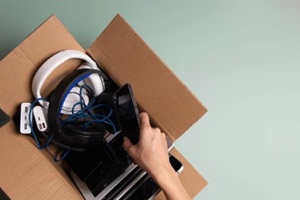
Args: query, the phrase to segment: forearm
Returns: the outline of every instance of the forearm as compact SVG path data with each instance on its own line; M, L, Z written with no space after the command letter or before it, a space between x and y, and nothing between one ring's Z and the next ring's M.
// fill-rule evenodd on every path
M129 154L141 168L145 170L155 181L162 189L167 199L172 200L189 200L191 199L182 185L176 173L172 167L169 161L169 156L167 147L166 136L165 134L161 132L159 128L152 128L150 124L149 117L147 113L140 113L140 124L141 122L140 136L138 144L134 145L131 142L127 137L124 137L124 147Z
M189 195L187 193L185 189L181 183L178 176L175 171L171 168L172 169L167 170L162 174L161 174L158 176L154 177L154 178L158 184L159 184L165 195L168 200L189 200L191 199Z

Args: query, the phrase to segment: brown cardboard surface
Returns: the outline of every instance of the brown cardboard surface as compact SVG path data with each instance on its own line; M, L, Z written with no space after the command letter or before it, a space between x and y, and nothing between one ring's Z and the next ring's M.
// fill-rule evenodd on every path
M155 123L170 134L177 138L207 111L198 100L190 92L136 34L121 17L117 16L91 47L89 51L99 64L100 62L119 85L128 82L132 83L137 100L141 108L149 113ZM39 151L30 137L19 134L13 121L0 128L0 187L13 199L82 199L78 191L65 173L58 164L53 162L50 154L46 151ZM0 62L0 97L0 106L10 117L14 116L21 102L32 100L31 87L31 82L34 74L40 65L51 56L59 51L67 49L76 49L84 51L63 25L56 17L52 16ZM204 178L174 149L174 155L186 166L180 177L192 197L206 185ZM52 74L46 86L52 86L44 93L49 93L54 86L71 70L75 69L79 64L79 60L73 60L65 63ZM188 116L186 120L182 120L183 116ZM185 102L184 107L180 102ZM127 81L125 75L129 76Z
M21 102L32 100L31 85L33 76L42 63L51 56L59 51L67 49L75 49L83 51L85 50L81 47L58 19L54 16L52 16L43 24L30 35L17 47L4 58L0 63L0 71L1 69L0 78L0 107L11 117L15 114L16 110ZM66 73L78 66L81 61L75 60L71 60L60 67L52 74L49 79L45 84L45 88L53 88ZM55 77L55 79L51 78L51 77ZM49 94L49 91L45 92Z
M119 14L113 20L91 46L88 52L97 62L102 64L103 67L120 86L128 82L132 85L134 94L138 104L142 110L147 111L155 125L159 127L175 140L179 137L206 112L206 108L201 103L175 75L157 56L124 20Z
M185 158L176 148L173 148L171 152L170 153L183 163L184 169L179 175L179 178L191 197L195 197L207 184L207 182L197 171Z
M49 154L45 151L39 151L32 142L31 138L16 133L14 123L10 122L0 129L0 161L1 165L0 172L0 186L10 198L14 200L33 199L75 199L82 199L82 197L74 186L64 173L63 171L56 168Z
M187 191L190 196L190 197L194 198L208 183L207 182L197 171L184 157L176 148L173 148L170 153L171 154L179 160L183 164L184 168L184 169L179 175L181 182ZM162 191L156 197L155 199L158 200L166 199Z
M46 151L39 151L30 137L21 135L17 129L17 127L12 121L0 129L0 187L13 199L83 199L75 186L63 171L58 164L54 162L50 154ZM75 49L85 51L81 47L55 16L52 16L29 36L0 62L0 85L0 106L10 117L14 116L21 102L32 100L31 83L34 74L38 68L44 61L57 52L66 49ZM67 62L57 69L50 77L49 82L44 84L52 89L67 72L78 66L81 61L75 60Z

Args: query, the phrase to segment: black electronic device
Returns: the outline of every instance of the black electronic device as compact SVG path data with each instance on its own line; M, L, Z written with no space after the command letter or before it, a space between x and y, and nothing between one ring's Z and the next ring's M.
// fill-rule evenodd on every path
M66 156L65 161L80 180L84 182L94 196L96 196L108 186L117 178L118 178L131 163L132 162L129 158L127 154L124 150L122 146L123 139L121 134L117 134L115 137L108 142L106 140L97 148L90 149L84 152L71 152Z
M71 170L71 175L82 193L87 200L114 199L119 197L122 199L145 199L156 194L160 189L158 185L154 182L146 172L136 165L124 149L123 144L123 136L127 136L133 144L138 143L139 139L140 124L138 107L130 84L125 84L119 89L109 76L97 68L91 61L88 66L82 66L65 77L56 87L46 99L39 98L25 108L33 110L34 120L37 127L30 127L38 146L43 148L52 143L56 144L62 150L59 158L64 160ZM44 71L50 72L58 66L51 67L49 61L35 76L33 82L33 92L36 97L41 97L40 93L41 85L47 76ZM34 105L39 102L43 107L47 108L47 115L48 123L45 118L43 123L47 123L47 127L37 129L38 125L40 113L44 116L43 110L40 112L35 112ZM181 163L175 158L171 156L170 161L175 171L179 171L182 167ZM40 146L39 141L33 132L38 132L46 139L44 146ZM167 138L168 149L173 148L173 142ZM30 120L24 125L32 124ZM1 118L1 108L0 110L0 120ZM71 58L67 56L66 59ZM69 51L62 54L71 52Z
M125 85L115 92L115 95L116 107L119 120L121 129L124 136L127 136L131 141L134 144L138 143L139 139L140 124L139 117L139 113L136 101L133 94L132 88L130 84L125 84Z
M72 170L80 180L84 181L86 185L95 197L99 194L128 168L131 163L133 162L126 152L123 147L123 136L125 135L129 137L133 143L137 143L139 134L139 118L136 104L130 84L126 84L116 91L107 95L103 94L101 96L101 104L106 104L113 108L114 114L112 114L110 119L112 120L117 130L121 130L121 132L113 133L108 133L103 136L102 143L98 143L98 147L89 148L84 152L70 152L69 154L65 159ZM80 133L85 131L79 130ZM77 131L73 131L73 133L77 133ZM97 104L97 99L95 103Z
M179 174L181 171L182 173L182 171L184 167L182 163L176 158L174 156L170 155L169 159L170 163L177 174Z
M155 195L161 190L160 188L148 174L144 173L136 183L131 183L132 185L127 186L127 191L125 188L116 198L116 199L127 200L135 200L137 199L142 200L146 200L154 198ZM182 163L169 153L169 160L175 172L178 174L183 170L183 166Z
M82 193L86 199L127 199L148 199L154 196L160 191L159 187L145 171L135 165L123 147L123 136L127 136L133 144L138 143L139 139L140 124L138 107L134 97L132 89L130 84L125 84L113 93L106 95L101 95L101 102L106 104L113 108L114 114L111 119L119 131L113 134L109 133L102 135L103 139L101 143L91 148L86 148L84 152L70 152L65 159L72 171L74 179ZM170 162L175 171L179 173L182 169L182 164L174 157L170 155ZM79 134L89 134L89 130L79 129L69 133L64 131L70 135ZM168 142L168 146L172 147L173 143ZM102 127L107 130L109 127Z
M155 195L159 193L161 190L160 188L146 172L132 162L125 171L102 191L98 195L91 191L87 184L83 182L73 173L71 174L76 184L85 198L87 200L109 200L120 199L124 200L127 199L132 200L139 199L144 200L153 199ZM170 158L170 162L173 168L178 174L182 171L183 167L180 161L170 154L169 153Z
M104 106L100 107L101 102L102 98L102 94L96 97L95 104L97 105L91 105L91 109L87 106L83 107L86 113L91 115L82 119L81 115L72 116L67 119L73 119L71 120L62 119L61 112L64 102L67 96L71 90L77 83L81 81L85 78L91 75L98 75L104 77L105 82L110 80L105 74L98 70L88 69L79 69L72 72L62 80L51 94L49 101L48 118L49 127L50 131L54 136L54 140L62 143L69 147L69 149L73 150L76 148L82 149L89 148L93 146L101 145L107 132L111 132L108 128L105 123L99 123L104 120L96 120L94 116L99 115L107 115L103 112L110 112L106 111L108 107L113 111L113 107L108 106ZM105 92L110 92L112 96L113 91L107 91ZM114 126L117 130L117 126ZM112 132L117 132L115 130Z

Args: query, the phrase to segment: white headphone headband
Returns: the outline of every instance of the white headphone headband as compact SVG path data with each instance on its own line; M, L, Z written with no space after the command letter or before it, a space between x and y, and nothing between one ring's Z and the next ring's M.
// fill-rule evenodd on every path
M35 98L42 98L40 92L42 86L49 75L60 65L66 61L70 59L80 59L85 60L87 65L91 68L94 69L99 70L96 63L88 56L84 53L80 51L76 50L65 50L56 54L48 59L38 70L35 75L33 79L32 86L32 91ZM48 102L42 101L38 102L46 108L48 108Z

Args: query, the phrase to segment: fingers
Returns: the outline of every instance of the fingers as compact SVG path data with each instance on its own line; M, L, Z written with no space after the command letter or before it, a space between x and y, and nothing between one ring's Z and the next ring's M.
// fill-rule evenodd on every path
M125 136L124 138L123 145L126 151L127 151L131 148L130 147L134 146L133 145L128 137Z
M161 132L160 128L154 127L156 128L152 128L149 119L149 115L145 112L143 112L139 114L140 118L140 125L141 129L140 134L140 141L143 141L145 137L149 139L149 137L154 137L154 135L158 135L162 134L163 139L164 138L166 137L164 133Z
M142 128L150 127L149 116L147 113L143 112L139 114L140 120L141 129Z

